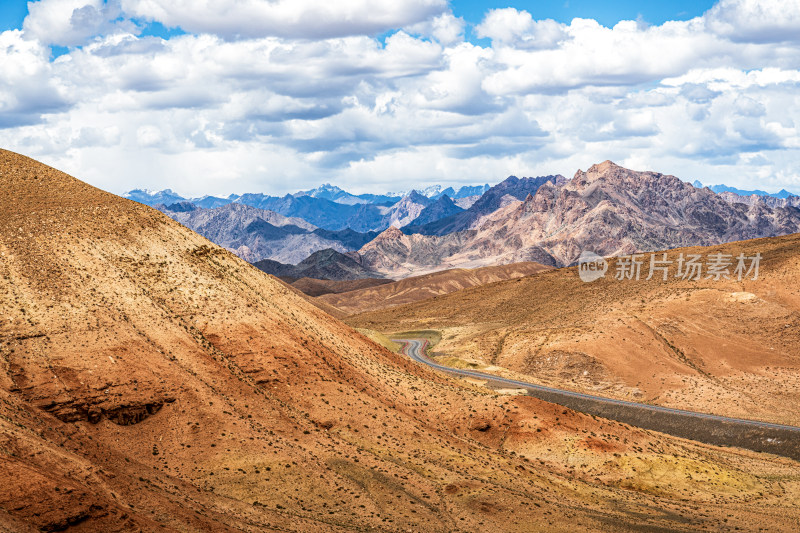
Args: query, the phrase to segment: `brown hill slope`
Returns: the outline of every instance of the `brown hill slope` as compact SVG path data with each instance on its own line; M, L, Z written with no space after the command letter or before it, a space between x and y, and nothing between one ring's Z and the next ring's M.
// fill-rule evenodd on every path
M421 276L410 277L388 284L335 294L327 294L319 297L318 299L339 309L346 314L351 314L415 302L467 288L530 275L544 271L550 268L540 264L531 262L525 262L472 269L457 269L447 270Z
M667 282L660 272L648 282L649 254L645 256L642 280L615 280L617 262L612 260L606 278L590 283L582 283L575 268L554 270L530 277L462 291L428 301L350 317L347 321L355 326L387 331L427 328L443 330L443 340L436 350L489 365L499 365L547 383L624 398L633 398L675 407L799 424L800 391L800 234L740 242L713 247L672 250L667 256L674 261L682 254L700 254L706 258L713 253L763 255L758 280L683 280L675 277L677 262L671 265Z
M352 280L328 280L303 277L292 282L291 285L310 296L316 297L328 294L336 294L364 289L365 288L378 286L392 283L394 280L381 278L368 278Z
M0 365L0 529L100 531L209 530L381 531L574 530L626 531L632 527L712 530L761 527L789 531L797 522L798 488L790 478L795 462L706 447L595 419L528 398L504 398L445 379L386 351L299 298L288 288L152 209L106 194L34 161L3 150L0 154Z

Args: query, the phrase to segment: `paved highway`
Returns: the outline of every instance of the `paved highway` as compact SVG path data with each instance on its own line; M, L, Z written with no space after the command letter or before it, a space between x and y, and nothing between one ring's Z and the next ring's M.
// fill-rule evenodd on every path
M746 419L727 417L712 414L689 411L654 405L632 402L549 387L469 370L456 369L438 364L427 357L425 353L429 342L423 339L392 339L404 345L403 352L412 359L438 370L454 375L490 381L494 384L499 384L517 388L523 388L531 392L542 392L550 394L546 400L558 403L557 398L562 397L588 401L627 408L667 414L732 424L740 427L744 426L772 430L800 432L800 427L772 423ZM551 399L555 395L556 400Z

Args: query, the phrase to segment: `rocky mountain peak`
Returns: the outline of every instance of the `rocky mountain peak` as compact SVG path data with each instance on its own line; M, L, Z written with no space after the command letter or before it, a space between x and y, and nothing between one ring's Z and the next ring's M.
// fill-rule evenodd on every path
M429 206L436 208L452 208L456 205L451 198L447 195L442 195L433 203Z
M433 203L431 199L415 190L412 190L406 194L401 201L405 200L405 201L423 205L427 206Z
M585 171L579 170L575 173L573 180L577 183L582 182L591 182L612 176L616 176L622 173L631 172L626 169L617 165L609 160L607 160L601 163L594 164Z
M655 190L672 191L676 194L682 194L696 191L695 187L673 176L651 171L638 171L627 169L608 160L601 163L593 165L585 172L579 170L571 182L578 191L590 187L594 189L595 185L616 190L620 193L625 194L633 193L633 191L650 191Z
M391 226L385 230L381 233L375 238L376 242L378 240L382 241L399 239L404 235L400 229L394 226Z
M326 248L328 249L319 250L313 253L299 264L312 264L320 262L329 261L332 259L336 259L344 255L336 250L331 248Z
M606 160L601 163L595 164L588 169L587 173L603 173L607 172L611 170L622 169L621 167L610 160Z

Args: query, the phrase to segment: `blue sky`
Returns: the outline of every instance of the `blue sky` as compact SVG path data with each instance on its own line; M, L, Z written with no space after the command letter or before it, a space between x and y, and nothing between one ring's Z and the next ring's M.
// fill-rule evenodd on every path
M652 24L660 24L668 20L685 20L701 15L715 3L707 0L655 1L639 1L629 0L607 1L585 0L545 1L523 1L511 2L507 1L465 0L452 2L452 8L455 15L462 17L469 22L479 23L488 9L511 7L527 11L537 19L553 19L560 22L568 23L574 18L592 18L606 26L612 26L621 20L635 20L640 17L645 21Z
M12 29L21 28L23 19L27 14L27 1L13 0L0 0L0 31Z
M186 196L256 192L282 194L331 182L356 192L410 189L437 183L455 186L499 181L510 175L572 174L606 158L636 170L650 169L709 184L723 183L743 188L800 190L800 0L738 0L658 2L508 2L427 0L216 0L199 12L195 0L39 0L32 2L0 0L0 146L35 157L115 193L134 188L171 188Z

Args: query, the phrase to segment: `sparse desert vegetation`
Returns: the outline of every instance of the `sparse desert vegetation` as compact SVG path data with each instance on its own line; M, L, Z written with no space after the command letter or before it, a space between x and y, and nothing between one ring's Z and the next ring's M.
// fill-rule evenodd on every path
M800 236L792 235L710 247L672 250L669 255L713 253L763 255L758 279L685 281L675 277L675 264L668 279L615 280L616 260L611 260L607 277L589 284L581 281L575 268L554 270L401 306L354 315L346 319L350 325L388 331L429 327L442 335L434 353L480 365L503 374L563 388L717 414L797 425L800 421L795 407L800 404L800 337L800 293L797 288Z
M293 530L474 531L501 527L505 531L650 528L724 530L747 529L792 530L797 523L800 483L795 462L781 458L702 445L581 414L528 397L503 395L439 375L387 350L316 308L288 287L149 208L109 195L34 161L9 152L0 152L0 254L0 351L1 475L0 524L8 530L80 528L105 531L139 529ZM522 286L547 274L510 282Z

